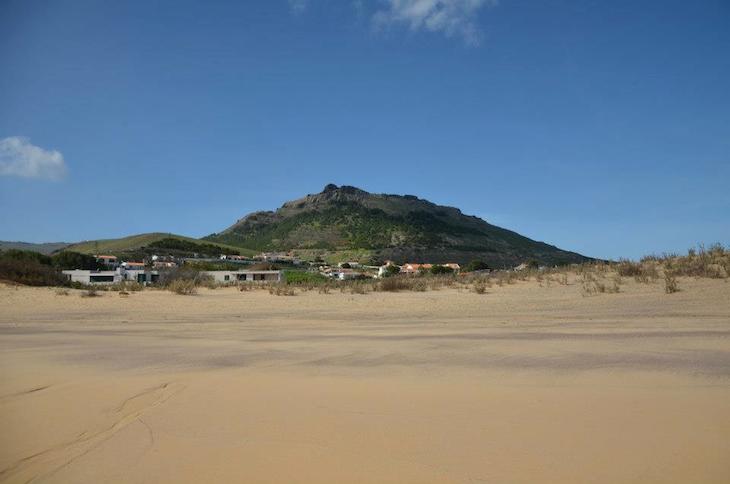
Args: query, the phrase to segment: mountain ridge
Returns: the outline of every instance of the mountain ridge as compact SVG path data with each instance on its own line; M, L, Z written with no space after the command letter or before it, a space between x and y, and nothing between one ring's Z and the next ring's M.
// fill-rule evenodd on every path
M459 208L439 205L413 195L373 194L353 186L328 184L321 192L283 203L276 211L259 211L248 214L223 231L202 239L257 250L277 251L284 250L343 252L356 250L367 251L371 259L422 262L466 262L477 259L487 262L496 267L507 267L532 259L539 263L548 265L584 262L591 259L578 253L563 250L548 244L530 239L515 232L491 224L475 216L463 214Z

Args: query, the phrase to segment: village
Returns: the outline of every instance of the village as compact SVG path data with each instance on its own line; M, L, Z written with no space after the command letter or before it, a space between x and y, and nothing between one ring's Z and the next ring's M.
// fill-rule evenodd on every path
M389 259L380 265L366 265L356 261L343 262L336 264L328 264L321 260L305 261L290 253L264 252L251 257L223 254L217 258L175 257L168 255L153 255L141 261L127 261L113 255L98 254L94 255L99 266L98 270L82 269L63 270L62 272L69 282L90 285L116 284L126 282L134 282L145 285L155 284L163 273L182 267L204 267L200 273L211 278L215 282L223 285L230 284L262 282L273 283L286 282L286 273L295 272L313 274L336 281L359 280L388 277L394 275L445 274L458 274L464 271L458 263L409 263L397 264ZM489 272L485 265L470 268L470 272ZM523 264L514 269L519 271L527 266Z

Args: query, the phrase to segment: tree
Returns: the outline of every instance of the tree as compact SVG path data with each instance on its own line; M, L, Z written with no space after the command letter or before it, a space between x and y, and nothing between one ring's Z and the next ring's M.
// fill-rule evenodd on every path
M388 277L396 275L400 273L400 267L394 264L390 264L386 266L385 270L384 277Z
M465 268L466 272L470 272L484 270L492 270L492 268L486 263L480 260L473 260L469 262Z
M99 270L104 266L96 260L96 258L90 255L71 251L63 251L52 256L52 262L55 267L63 269Z
M454 271L451 267L439 265L437 264L432 266L430 270L431 274L435 275L452 274Z

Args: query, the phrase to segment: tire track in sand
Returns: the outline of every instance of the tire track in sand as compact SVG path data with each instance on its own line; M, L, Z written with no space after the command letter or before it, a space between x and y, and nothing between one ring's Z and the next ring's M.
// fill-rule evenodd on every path
M113 420L109 425L100 429L83 431L74 439L54 446L21 459L4 469L0 470L0 482L20 482L29 483L52 475L87 454L112 437L128 425L140 419L143 414L164 403L177 393L184 389L184 384L172 382L166 382L159 385L149 388L127 398L112 410L111 416Z

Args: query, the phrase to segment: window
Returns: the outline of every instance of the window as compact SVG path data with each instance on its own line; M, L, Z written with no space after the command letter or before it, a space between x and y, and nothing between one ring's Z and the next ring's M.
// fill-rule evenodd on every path
M108 276L106 275L93 275L91 276L90 277L90 282L113 282L114 278L113 274Z
M230 280L230 276L229 275L225 275L224 278L225 281L229 281Z

